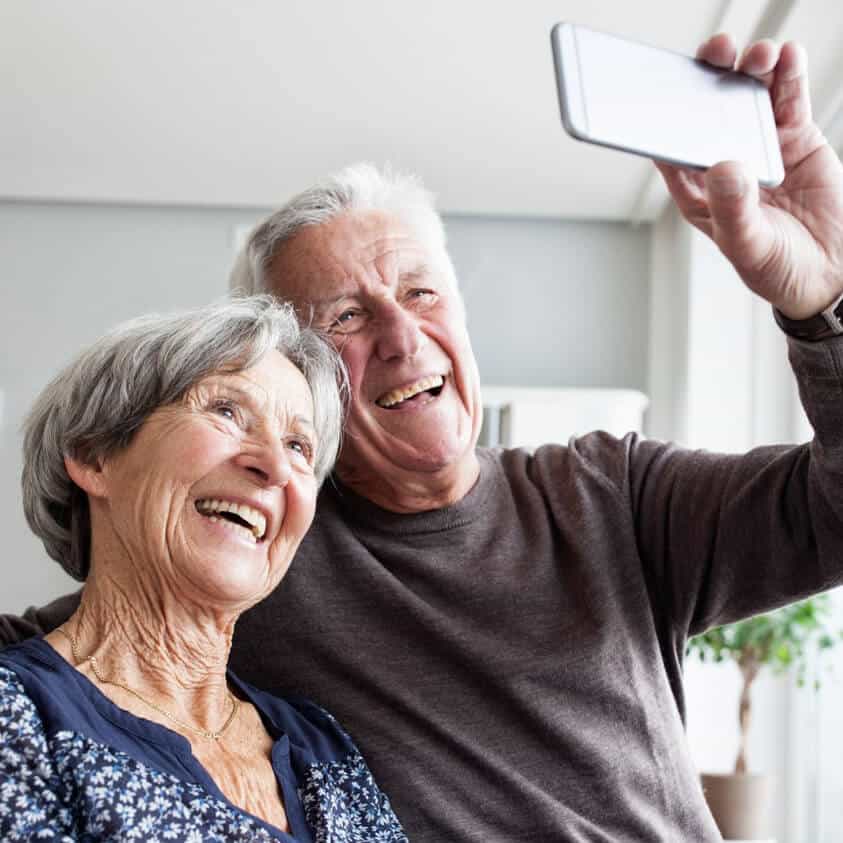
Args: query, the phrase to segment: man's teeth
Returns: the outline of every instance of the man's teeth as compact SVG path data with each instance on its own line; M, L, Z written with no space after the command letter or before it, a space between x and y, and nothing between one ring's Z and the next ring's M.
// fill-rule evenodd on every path
M427 377L403 389L396 389L386 393L377 399L376 403L383 408L389 408L418 394L425 391L443 386L445 378L441 375L436 375Z
M216 499L203 499L196 502L196 508L201 514L208 515L212 521L222 520L213 513L229 513L238 517L247 523L247 527L229 519L225 519L229 523L249 532L257 540L263 539L266 528L266 518L261 512L247 505Z

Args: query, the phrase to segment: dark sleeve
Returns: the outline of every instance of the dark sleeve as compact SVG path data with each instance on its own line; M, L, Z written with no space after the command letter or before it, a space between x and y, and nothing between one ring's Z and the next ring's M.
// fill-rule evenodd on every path
M48 633L66 621L78 607L81 591L63 596L40 608L32 607L28 608L22 616L8 615L0 615L0 649L34 636Z
M801 399L815 432L813 441L800 447L761 447L741 456L684 450L664 443L632 440L628 466L631 499L640 556L652 582L654 606L668 617L679 647L690 636L713 626L758 614L843 583L843 341L835 339L814 343L789 340L790 358L799 386Z
M0 666L0 795L0 838L4 841L27 841L44 839L72 843L73 821L72 813L63 801L63 789L50 752L44 726L34 704L13 672Z

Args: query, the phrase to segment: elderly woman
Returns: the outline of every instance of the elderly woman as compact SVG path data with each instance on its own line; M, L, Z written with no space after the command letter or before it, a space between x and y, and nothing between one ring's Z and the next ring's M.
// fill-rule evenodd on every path
M353 743L331 716L308 700L275 698L244 683L225 669L236 618L278 585L313 517L317 489L338 450L341 410L337 356L318 336L298 326L290 310L257 296L172 316L144 318L121 326L87 351L42 393L27 423L23 482L26 517L52 557L85 584L79 609L61 629L0 653L0 836L1 840L332 841L403 841L407 839Z

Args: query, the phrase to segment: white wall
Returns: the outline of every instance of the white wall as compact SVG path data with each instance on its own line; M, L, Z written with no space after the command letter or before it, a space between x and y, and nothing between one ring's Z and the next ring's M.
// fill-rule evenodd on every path
M822 684L817 694L804 691L796 698L798 704L793 721L795 727L794 735L803 763L794 770L801 777L790 782L795 790L802 788L804 809L803 826L809 833L793 837L794 843L839 843L843 835L843 777L840 772L840 765L843 754L843 644L839 643L827 656L816 670ZM843 629L843 589L836 589L832 597L834 623L838 629Z
M21 420L39 390L76 352L118 321L145 312L199 304L227 292L227 276L238 231L265 215L262 209L239 210L18 203L0 203L0 288L4 291L0 314L0 388L7 397L0 438L0 527L4 536L5 569L0 597L0 611L19 612L27 605L43 603L75 585L49 560L24 523L19 498ZM486 382L555 385L590 385L644 388L646 373L649 231L620 224L578 223L457 217L446 220L454 260L462 282L481 372Z
M71 205L0 203L0 288L3 292L3 306L0 310L0 387L6 395L0 442L0 529L5 537L3 586L0 598L0 611L19 611L31 603L40 604L75 585L45 554L24 523L19 496L21 423L26 410L45 383L84 346L120 320L149 311L198 304L226 293L233 226L243 216L233 212Z
M691 230L676 212L663 213L652 229L650 303L650 329L648 337L648 371L647 390L650 400L648 431L655 438L682 442L687 440L688 421L687 388L689 297L689 276L691 264Z

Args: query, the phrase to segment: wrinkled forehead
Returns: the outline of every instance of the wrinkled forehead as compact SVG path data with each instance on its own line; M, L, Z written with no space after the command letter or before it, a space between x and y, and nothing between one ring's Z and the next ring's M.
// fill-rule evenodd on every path
M349 293L361 280L376 271L397 274L424 271L445 275L456 284L437 217L431 212L402 213L358 210L349 212L324 223L304 227L278 250L269 268L268 279L270 290L280 297L291 300L299 307Z
M270 348L261 357L247 365L238 363L222 367L205 375L191 387L190 393L199 393L211 390L236 391L249 396L255 405L283 404L312 415L313 401L312 389L305 375L298 365L277 348Z

